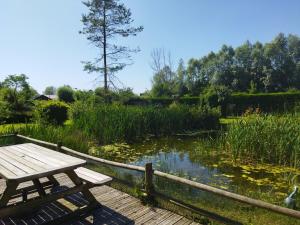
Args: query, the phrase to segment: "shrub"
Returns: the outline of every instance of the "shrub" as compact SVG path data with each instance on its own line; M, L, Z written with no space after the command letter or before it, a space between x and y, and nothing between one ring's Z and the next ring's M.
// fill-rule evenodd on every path
M227 87L223 86L214 86L207 88L201 95L201 105L211 108L219 107L220 105L221 109L221 113L224 117L226 114L226 105L230 96L231 92L230 91Z
M56 125L61 125L67 120L68 116L68 109L70 107L66 104L62 102L56 101L42 101L37 104L36 115L36 119L41 123L50 123Z
M232 106L228 113L235 115L240 115L244 113L248 108L260 108L262 112L268 112L266 113L273 112L280 113L285 112L292 111L297 103L300 102L300 91L296 92L290 92L268 93L251 94L245 93L240 93L234 94L229 98L228 103Z
M59 88L58 87L57 93L59 100L62 101L69 103L74 102L75 100L74 94L74 90L69 86L64 86Z

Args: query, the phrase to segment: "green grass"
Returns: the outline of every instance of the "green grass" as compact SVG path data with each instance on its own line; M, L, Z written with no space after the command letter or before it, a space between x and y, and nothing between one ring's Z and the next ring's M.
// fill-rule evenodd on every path
M85 104L79 103L73 106L71 113L74 127L80 130L85 134L97 140L98 144L108 144L118 142L134 142L149 135L162 136L166 136L193 130L216 130L219 126L219 113L215 110L203 110L194 107L180 106L175 106L167 108L151 107L122 106L120 105L111 105L89 106Z
M58 143L60 140L63 144L63 145L74 149L81 152L88 153L91 144L91 140L78 130L74 130L71 126L54 126L38 124L10 124L8 125L0 125L0 135L17 133L23 135L37 139L54 143Z
M232 123L242 118L240 117L227 117L225 118L220 118L220 124L223 125L227 125Z
M235 121L228 126L228 131L223 136L223 143L226 151L230 153L235 160L239 159L244 162L253 162L268 163L280 165L285 165L293 167L297 167L300 166L300 160L299 156L300 152L300 119L299 115L290 114L286 115L278 116L270 115L252 115Z

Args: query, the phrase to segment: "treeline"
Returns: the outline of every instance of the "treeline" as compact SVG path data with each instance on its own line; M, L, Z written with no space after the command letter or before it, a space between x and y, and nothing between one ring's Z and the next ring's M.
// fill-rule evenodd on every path
M163 63L157 66L162 54L153 54L155 68L154 69L155 73L152 82L152 88L150 92L145 94L157 97L177 95L180 96L197 96L210 86L222 86L234 92L247 92L251 93L264 92L277 92L300 88L300 40L299 36L290 34L287 36L281 33L269 43L264 44L257 42L253 44L248 41L236 48L230 46L224 45L218 53L212 52L205 56L199 59L192 58L188 62L186 67L182 59L180 61L176 71L172 67L172 63Z
M32 119L41 119L39 113L42 111L51 111L53 110L65 112L68 104L71 104L77 101L82 101L93 104L113 103L112 102L121 104L136 96L130 88L119 89L117 90L105 92L103 88L97 88L94 90L81 90L73 89L70 85L65 85L57 88L52 86L46 87L43 94L48 96L57 102L50 101L52 102L48 104L42 104L38 101L35 101L36 96L38 100L39 95L35 89L30 86L27 75L22 74L8 75L2 82L0 79L0 124L9 123L20 123L32 121ZM59 124L63 119L58 119ZM60 118L66 118L63 114ZM39 114L36 114L37 110ZM39 118L32 118L37 117Z

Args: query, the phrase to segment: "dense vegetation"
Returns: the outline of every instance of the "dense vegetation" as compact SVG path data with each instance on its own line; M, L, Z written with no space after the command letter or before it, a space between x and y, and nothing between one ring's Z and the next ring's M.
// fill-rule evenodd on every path
M219 125L219 114L217 110L211 109L203 109L195 107L187 107L174 105L168 108L148 107L140 107L116 105L106 105L92 106L79 102L73 106L71 111L73 124L74 127L81 130L85 134L91 136L102 144L125 141L130 142L146 136L150 134L155 136L170 135L182 132L196 130L206 130L217 129Z
M299 156L300 152L300 116L291 114L278 116L253 114L253 115L239 119L229 125L228 131L224 135L224 147L232 156L235 160L240 160L243 162L264 163L268 163L296 167L300 167L300 160Z
M183 61L181 60L176 71L173 70L172 63L161 63L158 59L162 57L159 52L154 55L154 64L155 64L152 90L149 94L156 97L177 95L182 96L184 95L197 96L210 86L223 86L235 92L248 92L252 93L263 92L271 92L286 91L293 88L300 89L300 38L296 35L290 35L286 36L281 33L274 40L269 43L264 44L257 42L253 44L248 41L234 49L233 47L224 45L218 53L211 52L206 56L199 59L192 58L188 62L186 68Z

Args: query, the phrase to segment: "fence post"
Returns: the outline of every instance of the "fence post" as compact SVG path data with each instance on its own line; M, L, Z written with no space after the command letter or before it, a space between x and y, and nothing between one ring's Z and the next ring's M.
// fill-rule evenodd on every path
M154 172L152 167L152 163L147 163L145 166L145 190L148 197L151 197L152 196L154 192L153 177L153 172Z
M18 133L19 132L15 132L13 138L14 144L19 144Z
M63 142L59 141L58 140L56 149L59 153L61 151L62 143Z

